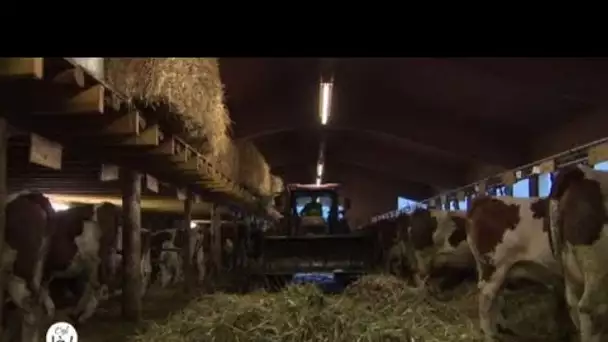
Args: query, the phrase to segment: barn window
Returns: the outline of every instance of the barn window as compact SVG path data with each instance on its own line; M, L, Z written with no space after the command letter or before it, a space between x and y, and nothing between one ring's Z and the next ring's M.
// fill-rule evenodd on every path
M467 210L467 201L465 200L461 200L463 201L459 201L459 209L465 211Z
M418 204L416 201L402 197L398 197L397 210L406 209L412 208Z
M529 183L530 182L528 178L525 178L520 180L513 185L513 197L529 198Z
M449 203L450 203L449 207L451 211L455 211L456 210L455 203L455 202L450 200Z
M601 162L594 165L594 169L598 170L607 171L608 171L608 161L603 161L605 162Z
M539 181L538 179L539 185L539 195L540 197L544 197L548 196L550 191L551 185L551 177L550 173L544 173L539 175Z

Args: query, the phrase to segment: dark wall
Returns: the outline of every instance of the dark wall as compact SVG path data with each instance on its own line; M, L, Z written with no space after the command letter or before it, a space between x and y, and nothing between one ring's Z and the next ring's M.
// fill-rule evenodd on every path
M372 216L396 209L397 205L397 200L399 195L394 186L387 182L377 179L364 178L360 175L353 174L344 177L342 183L344 184L342 194L351 199L351 208L347 215L347 218L351 227L355 227L368 221Z

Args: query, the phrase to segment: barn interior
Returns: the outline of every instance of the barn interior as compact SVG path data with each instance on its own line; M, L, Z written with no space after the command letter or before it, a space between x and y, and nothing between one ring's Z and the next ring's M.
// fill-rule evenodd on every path
M514 195L514 187L525 179L525 197L547 196L547 175L575 162L597 166L608 160L606 103L608 60L601 58L162 58L0 58L0 221L4 221L6 203L25 190L43 192L58 213L80 204L111 203L122 208L122 234L139 235L142 228L154 231L204 229L208 274L204 286L193 286L194 261L183 262L185 288L179 284L149 294L171 309L150 308L154 301L139 297L135 285L142 282L136 265L142 261L139 238L131 238L122 252L138 262L124 264L123 298L97 312L98 323L78 327L90 341L171 340L170 330L197 329L165 313L191 304L192 296L212 292L220 286L207 281L242 281L251 275L248 263L227 262L226 242L229 235L237 248L236 227L243 224L268 227L280 223L278 198L290 184L340 184L340 199L350 203L343 217L354 232L409 212L414 207L398 208L398 198L406 198L412 205L448 210L464 210L477 193ZM419 332L430 341L481 340L466 319L456 314L446 321L460 322L454 332L437 322L434 332ZM138 336L143 321L152 317L159 322L169 322ZM405 316L389 323L401 342L411 337L394 326L408 324ZM397 297L417 308L416 295L399 288ZM231 297L220 297L234 310L255 310ZM226 325L225 318L206 303L205 310L213 311L213 322ZM442 329L459 338L442 339L432 334ZM226 341L240 340L243 331L226 333ZM290 293L272 303L283 305L296 297ZM317 341L302 329L299 341ZM394 293L400 285L390 282L381 284ZM185 96L180 84L189 84L193 90ZM217 328L208 326L193 341ZM422 311L431 309L422 306L415 319L424 319ZM12 227L0 223L0 235ZM360 312L352 311L353 327ZM156 93L149 84L163 84ZM191 253L192 246L175 250ZM0 275L0 294L6 285ZM115 329L111 337L100 332ZM317 295L305 292L306 301ZM289 335L273 336L279 342ZM346 333L339 341L354 338ZM395 306L395 312L408 309ZM183 324L182 329L168 324Z

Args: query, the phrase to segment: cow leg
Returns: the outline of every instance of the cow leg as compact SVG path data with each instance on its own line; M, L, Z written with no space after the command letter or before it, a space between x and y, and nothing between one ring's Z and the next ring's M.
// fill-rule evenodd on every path
M171 279L171 273L172 273L167 266L163 263L159 266L160 270L160 275L161 287L164 288L168 285Z
M497 322L499 317L499 308L497 304L497 296L505 280L511 265L505 265L496 269L487 281L482 280L479 285L480 291L478 302L479 308L480 325L485 337L485 342L493 342L497 341L498 331L498 326Z
M48 317L54 317L55 313L55 305L49 293L49 291L46 285L42 286L41 286L39 294L40 300L45 309L46 313Z
M87 280L84 292L79 301L74 311L74 314L78 323L82 323L92 316L99 303L99 299L102 293L102 287L99 282L98 276L99 264L99 259L91 260L89 265L87 265L87 274L85 275Z
M7 291L11 299L20 310L22 313L24 320L31 324L35 323L36 318L35 315L35 302L25 280L17 276L11 275L8 281L7 286Z
M577 305L580 324L581 342L600 342L601 339L602 323L601 317L605 316L607 311L608 296L605 289L607 285L608 273L602 263L603 258L598 258L598 256L604 256L606 252L601 250L608 248L608 236L601 239L592 246L577 246L573 248L576 258L580 264L584 279L584 291Z
M204 255L202 249L197 252L197 254L196 263L198 275L198 280L199 284L202 284L205 278L205 264Z

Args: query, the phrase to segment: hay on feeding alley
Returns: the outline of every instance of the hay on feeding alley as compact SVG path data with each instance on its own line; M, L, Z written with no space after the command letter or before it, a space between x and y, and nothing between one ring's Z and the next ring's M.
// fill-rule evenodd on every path
M164 323L154 323L145 331L130 340L139 342L182 341L298 341L333 341L337 342L366 341L446 341L483 341L477 322L477 290L474 284L464 285L450 292L448 298L440 300L426 292L409 287L396 277L369 275L352 284L342 295L324 295L313 285L289 286L279 293L256 292L245 295L219 294L205 295L188 304L181 312L172 315ZM536 293L514 292L505 296L505 305L511 329L520 332L520 328L529 329L521 332L513 341L536 341L535 336L545 341L556 341L549 331L547 307L541 303L544 299Z
M239 165L239 179L241 183L258 194L263 195L268 195L270 191L270 169L264 157L258 149L250 142L244 141L238 143Z
M224 101L223 85L221 81L218 60L214 58L106 58L105 63L105 75L108 82L120 92L128 97L130 101L140 101L153 107L168 106L171 113L182 123L184 138L190 143L198 145L193 147L200 149L204 146L208 151L214 155L224 151L229 142L228 130L231 123Z

